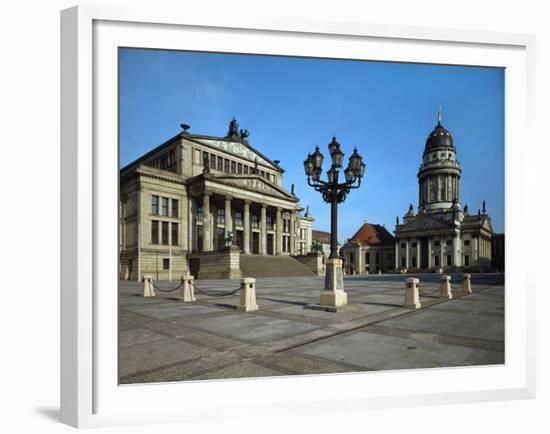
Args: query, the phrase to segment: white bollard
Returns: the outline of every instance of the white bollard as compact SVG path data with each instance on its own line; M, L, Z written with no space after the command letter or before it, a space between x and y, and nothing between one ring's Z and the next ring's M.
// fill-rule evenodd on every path
M471 274L467 273L466 272L463 276L462 289L465 292L470 294L472 293L471 284Z
M256 302L255 286L256 278L241 278L240 283L241 283L240 290L240 303L237 307L237 310L247 312L259 310L259 308Z
M450 282L451 280L451 276L449 275L443 275L441 276L440 291L440 298L452 299L453 297L451 290L451 286Z
M153 297L156 295L154 289L153 284L153 280L151 275L143 275L142 282L143 280L143 297Z
M421 306L418 289L419 279L417 278L408 278L406 281L405 291L405 295L404 308L409 309L419 309Z
M192 302L197 300L194 294L194 278L191 274L187 273L181 276L181 281L180 298L182 302Z

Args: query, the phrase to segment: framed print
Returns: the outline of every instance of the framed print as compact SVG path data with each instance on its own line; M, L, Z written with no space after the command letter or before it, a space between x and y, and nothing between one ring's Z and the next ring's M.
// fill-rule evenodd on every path
M527 167L535 156L530 130L533 91L534 38L526 35L394 27L363 24L266 19L227 21L221 18L78 6L62 13L62 421L74 426L197 420L215 411L228 418L247 417L236 410L244 406L259 415L320 411L527 398L534 395L534 309L526 250L531 242L521 232L534 202L534 172Z

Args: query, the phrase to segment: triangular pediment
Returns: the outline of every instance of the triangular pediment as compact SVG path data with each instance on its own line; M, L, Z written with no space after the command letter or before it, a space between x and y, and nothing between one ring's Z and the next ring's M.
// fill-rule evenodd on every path
M453 225L452 222L443 220L437 219L428 215L418 215L411 221L401 226L400 230L411 230L434 229L446 229L454 226Z
M262 177L257 175L247 175L249 176L237 175L233 176L229 175L223 176L209 176L206 181L228 185L261 194L276 197L287 200L297 201L297 197L288 192L282 188L268 181Z

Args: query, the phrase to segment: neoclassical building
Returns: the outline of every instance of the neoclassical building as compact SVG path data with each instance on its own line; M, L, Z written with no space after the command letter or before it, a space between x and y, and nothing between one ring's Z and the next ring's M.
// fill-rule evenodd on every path
M212 252L227 250L229 245L235 246L229 250L246 255L305 255L310 250L313 216L301 216L302 207L292 188L290 192L283 188L283 169L277 160L272 160L248 144L248 130L239 130L237 122L233 119L225 136L221 137L191 134L188 125L181 124L183 131L120 170L120 275L122 279L136 279L147 272L159 280L177 276L193 267L198 268L202 257L211 257L210 261L218 266L227 259L216 257ZM228 260L234 261L235 254Z
M385 273L394 269L395 264L394 255L394 248L395 240L393 236L384 226L377 224L372 224L365 222L350 239L349 238L339 251L344 262L344 269L346 274L365 274L382 272Z
M490 268L491 264L491 243L493 235L490 218L486 211L485 202L480 210L473 214L469 213L467 204L462 210L460 203L460 178L462 172L452 136L441 124L441 112L439 112L437 125L427 138L418 174L419 194L418 212L415 213L411 204L400 225L397 217L395 233L395 268L401 270L421 270L430 271L443 269L449 271L461 269L477 270Z

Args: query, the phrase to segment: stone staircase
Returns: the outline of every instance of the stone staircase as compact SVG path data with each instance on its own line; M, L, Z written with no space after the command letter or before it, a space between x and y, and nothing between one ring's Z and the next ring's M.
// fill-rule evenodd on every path
M316 276L313 272L297 260L289 256L254 255L250 255L240 254L240 266L243 277L280 277L303 276Z

